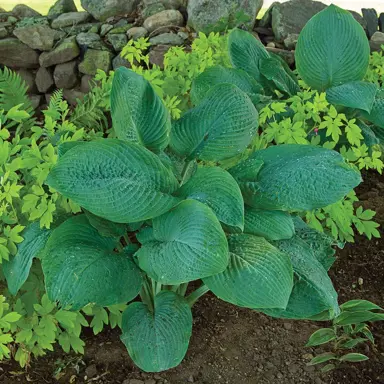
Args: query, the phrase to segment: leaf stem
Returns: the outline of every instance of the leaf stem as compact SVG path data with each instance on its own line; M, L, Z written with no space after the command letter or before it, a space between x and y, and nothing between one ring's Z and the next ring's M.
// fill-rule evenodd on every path
M182 296L185 296L189 283L184 283L180 285L178 289L178 293Z
M185 180L186 177L190 168L191 164L195 163L194 162L193 160L186 162L183 169L181 173L181 178L180 186L182 186L184 184Z
M208 292L210 289L204 284L201 286L193 292L188 296L186 298L187 301L191 308L195 303L196 303L198 299Z

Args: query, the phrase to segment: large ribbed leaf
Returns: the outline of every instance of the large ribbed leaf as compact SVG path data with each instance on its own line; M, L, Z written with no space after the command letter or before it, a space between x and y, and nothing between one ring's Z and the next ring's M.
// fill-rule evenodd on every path
M285 70L282 64L278 59L270 57L271 58L261 58L259 66L261 74L268 80L272 81L276 88L281 91L291 96L296 94L300 91L300 87L298 85Z
M159 96L155 92L149 82L140 75L124 67L121 67L115 72L111 94L111 111L113 123L113 127L119 139L134 142L143 145L152 150L158 151L163 149L168 145L169 135L171 125L169 113Z
M247 233L263 237L268 240L282 240L291 238L295 233L293 221L291 216L289 213L281 211L272 211L259 209L246 206L245 209L245 221L244 232Z
M132 257L124 253L114 253L118 240L101 236L94 227L90 225L85 215L81 215L70 218L53 231L46 245L42 259L42 263L47 293L51 301L58 301L63 306L71 305L73 310L77 310L91 302L101 306L106 306L130 301L139 293L142 282L141 272L133 261Z
M350 12L344 10L334 5L332 5L315 15L305 26L300 34L295 51L296 67L301 77L308 85L317 90L322 91L328 88L350 82L362 80L366 73L368 67L370 50L368 40L362 27L353 17Z
M380 140L378 136L377 138L375 131L371 128L373 127L366 124L361 120L356 120L356 125L361 129L361 133L363 137L364 141L364 144L366 144L368 148L369 148L376 144L380 144Z
M230 259L229 265L225 271L219 274L203 279L204 282L216 296L223 300L239 306L246 307L253 309L266 308L279 308L284 309L287 305L292 288L293 283L292 266L288 255L280 251L269 243L263 238L245 234L231 235L229 239Z
M231 68L227 68L220 66L215 66L209 68L202 73L193 81L190 96L193 103L195 105L199 104L203 98L207 95L210 89L216 85L224 83L228 83L236 85L239 88L246 93L251 95L262 93L262 87L246 72L240 69Z
M360 81L355 81L333 87L327 89L326 94L327 101L332 104L340 105L345 107L361 109L369 113L372 109L375 98L376 93L378 88L376 84Z
M360 173L345 163L344 159L339 153L320 147L306 145L286 144L287 145L274 146L255 152L248 161L233 168L230 172L238 181L246 204L256 208L271 210L299 211L310 210L327 206L343 198L347 193L361 182ZM247 173L246 169L251 168L248 173L252 174L252 162L264 164L253 179L241 176ZM238 169L242 170L240 176L236 175Z
M4 275L7 281L9 292L15 296L21 287L28 278L33 259L40 256L41 252L44 248L47 241L51 233L51 230L41 229L39 223L37 222L31 224L23 231L21 235L25 240L18 245L17 254L8 261L4 259L2 264Z
M209 207L195 200L188 199L183 201L172 210L165 214L153 220L153 236L156 241L146 241L136 254L140 268L144 270L149 276L159 282L175 285L194 280L221 272L227 267L229 255L226 237L217 218Z
M259 59L271 57L260 41L256 39L253 35L245 31L239 29L235 29L229 34L228 43L229 54L232 65L236 68L245 70L250 75L258 81L262 80L259 68Z
M170 195L178 188L177 180L169 169L164 166L158 157L140 145L113 139L104 139L98 141L85 143L70 150L61 158L51 171L47 181L48 185L86 209L96 215L117 223L129 223L149 219L164 213L177 204L178 199Z
M299 237L296 236L288 240L283 240L271 243L290 256L292 263L295 277L294 282L294 286L286 310L262 310L268 315L281 318L300 319L307 319L324 311L328 311L331 319L339 313L339 309L337 299L337 294L329 277L325 269L317 259L309 246Z
M244 151L250 143L258 128L258 113L249 97L235 85L227 84L218 84L208 94L206 98L196 107L185 113L182 117L174 123L171 134L171 140L170 145L172 150L179 155L202 160L213 161L219 161L233 157Z
M176 195L184 198L195 199L207 205L213 210L219 221L235 230L243 231L244 225L244 203L239 186L232 176L226 171L218 167L209 167L204 168L198 168L197 172L177 191Z
M154 311L152 312L144 303L136 302L129 305L123 314L122 327L123 332L121 339L125 345L131 358L139 368L147 372L160 372L177 366L183 359L187 350L192 330L192 316L190 307L184 298L170 291L162 291L154 298Z
M335 242L333 238L322 232L320 232L310 227L299 217L295 216L293 219L296 235L303 240L311 249L313 253L317 259L327 271L331 268L336 259L334 255L336 251L333 247Z
M365 119L371 122L377 126L377 127L384 128L384 89L380 89L377 93L371 110L370 113L363 112L362 115Z

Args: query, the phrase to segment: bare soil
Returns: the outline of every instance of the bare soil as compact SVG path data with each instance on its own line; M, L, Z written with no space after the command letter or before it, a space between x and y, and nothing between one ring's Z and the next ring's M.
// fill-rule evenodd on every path
M300 383L323 384L384 384L384 324L373 324L373 330L376 340L376 345L363 347L362 352L370 356L370 360L362 363L346 365L328 374L321 374L318 368L306 366L307 362L315 355L315 350L303 347L310 334L324 324L301 321L290 321L273 319L253 311L239 308L223 302L208 294L199 301L193 309L194 319L194 328L189 350L185 359L179 367L159 374L145 374L135 367L127 354L124 346L119 340L119 331L107 329L96 337L89 332L84 335L86 346L85 356L66 355L58 350L34 362L28 370L23 371L14 363L7 362L0 365L0 383L6 384L25 383L46 383L145 384L180 384L185 383L208 384L296 384ZM369 241L362 237L358 237L355 244L350 244L338 253L338 258L331 272L341 302L356 298L362 298L384 305L384 241L380 239ZM365 182L358 192L364 208L377 210L376 220L384 226L384 177L373 173L365 174Z

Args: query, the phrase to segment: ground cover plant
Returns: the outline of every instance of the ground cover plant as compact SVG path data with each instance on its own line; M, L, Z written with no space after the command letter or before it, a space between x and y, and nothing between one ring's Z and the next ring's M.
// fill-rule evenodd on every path
M17 298L7 297L10 305L3 300L0 347L5 358L13 353L23 366L27 364L31 353L38 356L51 349L57 340L66 351L82 352L81 328L89 324L84 315L93 316L91 325L97 333L106 323L122 327L122 339L135 363L145 371L161 371L177 365L186 353L192 326L191 306L209 290L223 300L277 317L300 319L333 320L337 328L348 305L338 306L337 295L327 274L334 260L334 239L322 231L327 230L337 240L353 241L351 223L368 236L378 236L372 211L355 210L353 188L361 181L358 169L368 165L381 171L377 142L366 144L360 124L376 123L381 94L376 85L362 82L369 61L353 62L358 68L343 66L337 75L325 71L326 64L321 62L312 74L312 63L297 66L301 77L316 90L302 94L296 78L283 62L269 54L246 32L236 30L230 34L228 56L224 38L214 34L197 40L191 55L177 48L166 57L166 71L135 66L132 70L120 69L109 77L100 73L98 79L102 83L72 114L58 92L52 100L42 123L33 119L25 97L3 97L1 143L5 149L2 161L2 243L3 271L10 291ZM330 7L307 25L310 31L341 17L349 34L356 35L360 43L341 57L365 56L365 40L353 19L336 7ZM267 131L274 123L284 122L286 131L290 132L297 121L288 116L293 108L305 134L298 140L283 140ZM123 54L139 62L145 61L145 39L127 46ZM354 94L369 88L372 104L348 106L343 98ZM336 101L328 100L330 92L321 84L352 87L353 92L337 93ZM383 318L376 306L369 318L356 316L346 327ZM245 59L237 65L230 53L239 43ZM354 158L346 155L350 149L367 146L367 155ZM315 46L338 52L344 41L338 37L333 44ZM109 128L103 112L111 109L113 128ZM4 81L17 82L10 73L3 72ZM341 212L348 212L347 219L333 220ZM13 340L18 347L11 352L9 345ZM126 305L139 294L141 300ZM345 328L346 335L356 331Z

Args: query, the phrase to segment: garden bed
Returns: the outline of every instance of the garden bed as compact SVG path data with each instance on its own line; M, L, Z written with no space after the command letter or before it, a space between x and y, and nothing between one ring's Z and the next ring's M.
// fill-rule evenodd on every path
M180 366L165 373L157 374L143 374L131 361L124 346L119 340L120 330L111 330L107 328L100 334L94 337L89 328L83 338L86 343L85 356L64 354L58 349L46 357L33 362L31 367L25 372L14 362L3 362L0 366L0 383L11 384L31 382L42 383L68 383L159 384L163 383L176 384L188 383L209 384L213 383L270 384L278 382L284 384L310 383L321 384L379 384L384 383L384 324L376 323L373 327L377 350L364 346L362 352L369 356L371 360L342 368L322 376L317 368L305 366L312 357L313 350L303 347L309 336L318 328L318 324L312 322L279 320L225 303L209 294L201 299L193 309L194 319L194 330L189 349L185 359ZM378 238L372 241L358 236L355 244L350 244L338 252L338 258L331 271L331 277L339 294L340 303L353 299L362 297L376 303L384 303L383 281L384 271L384 242ZM357 191L365 209L373 209L377 211L376 219L382 226L384 222L384 177L372 172L364 175L364 182Z

